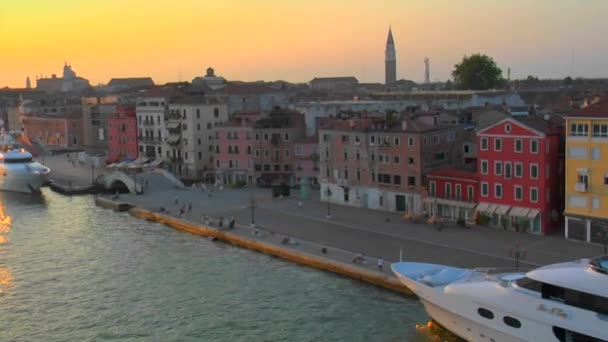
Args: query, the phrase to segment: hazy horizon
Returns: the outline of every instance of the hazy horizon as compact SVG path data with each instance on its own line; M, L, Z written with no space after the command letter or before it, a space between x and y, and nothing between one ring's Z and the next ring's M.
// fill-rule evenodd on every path
M361 82L384 82L384 51L389 24L392 26L397 52L397 79L424 80L424 56L431 59L431 81L448 79L454 66L465 55L483 53L493 58L505 75L511 67L511 79L524 78L529 75L545 78L608 77L608 49L601 35L608 27L603 15L608 9L608 1L588 0L583 3L573 0L512 2L497 0L428 1L388 0L371 3L363 0L310 1L250 0L216 1L176 0L169 2L136 0L123 3L119 0L91 1L64 0L52 2L41 0L22 0L0 7L0 35L3 39L3 67L0 76L0 87L22 88L28 75L34 87L37 75L61 74L64 61L70 63L79 76L89 79L92 85L108 82L111 78L150 77L157 83L188 81L204 74L207 67L212 66L218 75L230 80L307 82L315 77L354 76Z

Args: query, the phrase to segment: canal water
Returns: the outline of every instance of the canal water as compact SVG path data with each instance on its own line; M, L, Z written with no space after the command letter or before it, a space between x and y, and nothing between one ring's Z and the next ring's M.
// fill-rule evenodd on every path
M375 287L335 275L290 263L258 253L214 242L129 216L96 207L92 197L65 197L46 190L39 196L0 193L0 341L430 341L436 339L435 333L414 327L429 320L419 302Z

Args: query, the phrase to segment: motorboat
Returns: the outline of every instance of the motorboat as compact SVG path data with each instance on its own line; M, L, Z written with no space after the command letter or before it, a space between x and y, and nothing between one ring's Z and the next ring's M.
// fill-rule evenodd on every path
M49 168L33 160L32 154L23 149L11 149L7 147L0 154L0 190L27 193L39 192L41 187L48 182L48 176L50 172Z
M527 272L484 268L468 269L435 264L411 262L392 263L391 268L401 282L416 294L433 320L447 330L468 341L506 342L533 341L591 342L608 341L608 255L591 259L584 259L545 266Z

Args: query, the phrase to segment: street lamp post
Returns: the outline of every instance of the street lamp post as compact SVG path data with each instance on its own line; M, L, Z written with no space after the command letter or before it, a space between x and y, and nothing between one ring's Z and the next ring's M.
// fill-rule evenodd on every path
M250 197L250 206L249 204L250 210L250 226L251 228L255 228L255 212L256 204L253 189L253 185L251 185L252 187L252 189Z
M326 190L327 199L326 197L327 202L327 219L329 219L331 218L330 203L330 198L332 194L331 189L330 191L329 184L326 189Z
M510 250L510 255L515 258L516 264L516 268L517 272L519 270L519 266L520 260L524 260L526 257L526 250L522 248L520 248L519 243L516 243L515 247Z

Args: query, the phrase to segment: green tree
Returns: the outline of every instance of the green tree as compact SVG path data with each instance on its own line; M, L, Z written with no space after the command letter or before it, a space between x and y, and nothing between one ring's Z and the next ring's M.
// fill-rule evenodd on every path
M467 90L483 90L503 87L506 83L502 76L502 71L496 64L493 59L485 55L479 54L475 54L470 56L464 56L462 61L458 64L455 65L452 74L455 83L458 89Z

